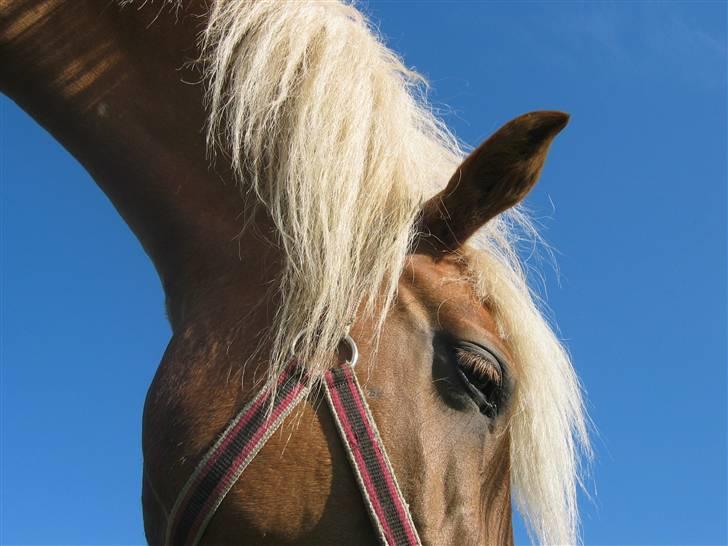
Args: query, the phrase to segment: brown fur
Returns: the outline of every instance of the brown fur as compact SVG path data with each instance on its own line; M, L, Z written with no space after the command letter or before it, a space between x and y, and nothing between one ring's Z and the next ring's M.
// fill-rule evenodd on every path
M143 496L145 528L150 544L162 543L168 511L188 476L215 436L265 379L265 354L259 366L240 367L256 348L257 334L270 325L275 298L262 299L277 271L278 256L270 241L270 223L262 211L240 245L236 239L242 203L226 162L219 160L217 170L209 166L202 130L205 122L201 86L188 84L201 76L184 62L197 54L194 38L204 21L194 18L205 10L195 1L175 17L163 9L120 9L105 0L0 0L3 22L0 28L1 88L55 136L89 170L143 244L159 272L165 291L173 335L147 396L143 424L144 475ZM458 255L439 252L436 257L421 249L408 260L395 305L387 317L378 349L370 342L373 325L360 321L351 328L362 353L357 371L424 544L512 544L509 468L508 410L492 421L472 410L455 409L442 400L436 385L454 381L449 367L435 364L433 337L440 333L493 346L507 356L492 314L477 300ZM207 544L374 544L376 539L330 417L319 398L313 397L276 433L240 479L214 517L203 542ZM535 182L549 141L566 119L560 114L535 114L515 121L478 149L456 174L457 183L425 208L424 225L450 249L457 249L473 230L501 211L520 201ZM518 370L511 361L513 379L517 384ZM441 204L450 216L442 223Z

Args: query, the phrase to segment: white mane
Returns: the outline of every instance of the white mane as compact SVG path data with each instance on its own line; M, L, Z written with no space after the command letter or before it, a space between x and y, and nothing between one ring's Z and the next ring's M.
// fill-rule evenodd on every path
M378 317L380 326L394 297L413 233L413 227L421 202L448 180L464 155L455 138L432 113L421 94L423 80L386 47L356 8L340 2L215 0L203 40L210 118L208 138L229 152L243 188L267 208L278 231L285 262L279 289L280 304L270 336L274 372L287 364L291 345L302 330L296 350L316 375L357 313ZM535 304L511 241L517 232L532 229L523 214L513 211L490 223L477 240L483 255L472 263L477 288L495 310L504 339L524 370L512 426L512 480L517 502L536 539L543 544L573 544L577 534L576 486L578 471L578 445L588 446L579 385L567 355Z

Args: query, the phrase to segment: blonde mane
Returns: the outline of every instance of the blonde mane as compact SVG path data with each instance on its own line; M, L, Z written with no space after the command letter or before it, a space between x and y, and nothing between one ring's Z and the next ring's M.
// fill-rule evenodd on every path
M297 352L310 367L316 377L356 315L375 317L380 327L395 296L421 203L449 179L465 154L455 138L432 113L423 96L424 81L387 48L363 16L352 6L341 2L216 0L212 4L209 21L202 40L210 122L208 136L212 148L228 152L245 193L268 210L278 232L284 263L277 296L280 303L270 335L274 374L287 365L290 348L297 337ZM474 243L483 252L471 263L475 284L496 313L504 338L525 371L512 424L512 479L516 500L535 539L544 544L573 544L577 538L576 490L579 446L588 446L580 389L568 356L537 308L512 242L517 233L532 232L527 217L515 210L491 222Z

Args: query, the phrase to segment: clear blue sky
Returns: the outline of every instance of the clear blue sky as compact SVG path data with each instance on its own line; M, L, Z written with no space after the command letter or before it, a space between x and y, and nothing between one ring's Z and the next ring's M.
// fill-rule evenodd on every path
M588 393L590 413L598 429L593 477L588 484L593 500L582 499L584 539L588 545L726 544L726 332L726 6L724 2L515 3L373 2L365 6L395 49L432 81L434 101L448 105L447 120L462 139L473 145L513 116L532 109L562 109L572 113L572 122L554 145L541 183L528 201L556 250L561 275L545 270L548 298ZM0 98L2 153L2 507L0 539L3 543L89 544L142 544L140 423L144 395L169 337L159 280L138 243L82 168L30 119L5 98ZM518 542L527 542L519 525Z

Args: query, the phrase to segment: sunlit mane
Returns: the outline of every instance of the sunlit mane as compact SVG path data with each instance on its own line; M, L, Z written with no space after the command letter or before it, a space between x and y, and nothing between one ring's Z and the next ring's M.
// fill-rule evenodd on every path
M384 45L362 15L350 5L334 2L287 2L220 0L213 2L203 44L207 72L210 144L229 153L246 194L267 208L276 226L285 262L278 289L280 305L269 336L274 374L287 363L291 346L298 335L297 352L317 375L356 315L369 314L381 323L396 294L397 284L412 238L417 212L423 200L446 182L464 155L457 142L431 112L422 95L423 80ZM579 443L587 445L580 390L567 355L535 305L511 242L514 233L530 230L527 219L517 212L491 222L476 244L485 252L471 262L476 285L496 312L504 338L524 370L512 426L512 477L516 499L536 539L545 544L574 544L577 525L575 490Z

